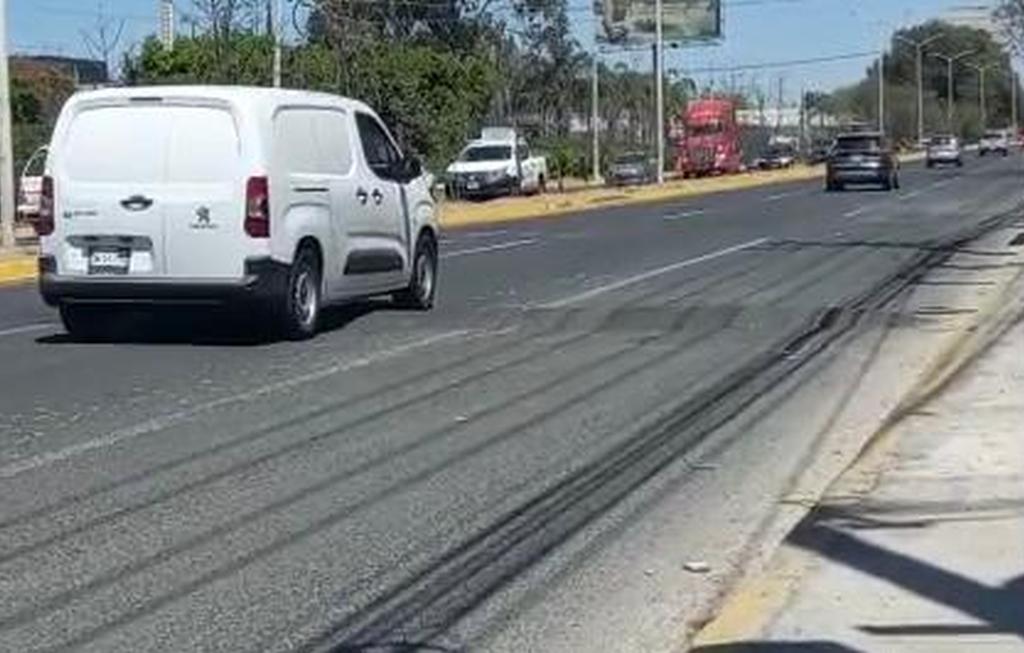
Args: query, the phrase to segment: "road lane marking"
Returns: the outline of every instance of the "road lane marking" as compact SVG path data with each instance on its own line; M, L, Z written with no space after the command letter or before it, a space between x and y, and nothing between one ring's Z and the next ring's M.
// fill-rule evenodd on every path
M58 325L54 323L41 323L37 324L34 324L0 330L0 337L10 336L25 333L46 330L56 328Z
M155 417L133 426L115 430L105 435L61 449L16 460L0 467L0 479L8 479L23 473L72 459L91 452L110 448L125 442L159 431L196 416L228 405L249 401L270 394L385 361L413 351L431 346L447 340L470 336L474 332L465 329L441 333L370 354L366 356L233 395L211 401L189 408Z
M594 288L578 294L537 306L542 309L554 309L564 307L594 298L603 294L636 284L661 275L749 249L768 242L769 238L763 237L713 252L658 268L608 284Z
M948 185L953 182L956 178L950 178L935 182L929 187L934 188L940 188Z
M540 241L536 239L522 239L503 243L467 249L459 250L442 254L441 258L452 258L469 255L504 250L532 245Z
M905 201L921 195L925 191L922 189L911 191L911 192L900 195L899 198L900 201Z
M662 216L662 220L671 221L694 217L705 214L707 211L704 209L695 209L676 214Z
M843 218L850 218L858 216L867 211L870 207L866 206L862 206L858 208L847 212L842 215Z
M763 202L775 202L798 194L798 191L790 191L767 196L769 197L764 198Z

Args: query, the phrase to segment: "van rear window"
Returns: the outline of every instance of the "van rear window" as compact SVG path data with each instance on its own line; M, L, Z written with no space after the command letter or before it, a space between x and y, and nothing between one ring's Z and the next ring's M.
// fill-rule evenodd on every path
M236 175L239 156L239 139L233 118L226 110L204 107L164 106L131 106L90 109L78 115L72 122L63 147L63 173L72 180L99 183L210 183L233 180Z

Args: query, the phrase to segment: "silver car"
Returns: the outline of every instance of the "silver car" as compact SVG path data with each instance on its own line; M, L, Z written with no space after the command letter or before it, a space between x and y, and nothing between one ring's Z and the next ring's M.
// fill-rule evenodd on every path
M954 165L960 168L963 164L963 160L961 147L959 141L956 137L945 135L932 137L928 143L926 151L926 166L931 168L937 165Z

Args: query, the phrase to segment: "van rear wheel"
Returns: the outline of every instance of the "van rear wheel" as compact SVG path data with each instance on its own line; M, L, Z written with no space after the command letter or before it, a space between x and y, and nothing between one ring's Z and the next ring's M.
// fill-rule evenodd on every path
M109 312L99 306L63 303L59 307L59 314L65 329L74 339L86 341L93 341L102 339L108 336L111 316Z
M414 257L410 282L407 288L395 294L394 298L397 304L403 307L423 311L430 310L433 306L436 294L436 288L438 261L437 247L433 238L428 234L423 234L419 239L417 243Z
M306 246L299 250L289 272L287 290L279 310L278 320L284 336L292 340L303 340L313 337L317 330L321 306L321 268L319 258L313 248Z

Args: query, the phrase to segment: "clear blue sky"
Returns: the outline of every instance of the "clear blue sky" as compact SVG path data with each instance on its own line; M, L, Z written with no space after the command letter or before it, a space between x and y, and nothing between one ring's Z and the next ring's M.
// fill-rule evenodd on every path
M779 62L877 50L883 31L938 16L951 7L964 4L964 0L725 0L725 40L719 45L667 51L666 67L682 71ZM155 31L158 0L8 0L12 48L16 52L88 56L80 31L94 32L98 13L126 21L121 46L133 45ZM705 80L710 76L721 82L733 77L736 84L747 85L755 83L776 89L778 77L783 75L787 96L794 96L800 87L827 89L856 80L870 62L870 56L851 60L699 76ZM592 0L570 0L576 35L584 47L593 48L593 19L587 10ZM645 51L615 57L632 65L650 69L650 55ZM180 10L191 10L192 0L176 0Z

